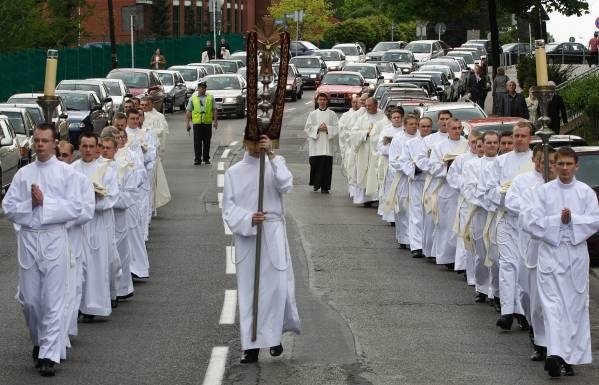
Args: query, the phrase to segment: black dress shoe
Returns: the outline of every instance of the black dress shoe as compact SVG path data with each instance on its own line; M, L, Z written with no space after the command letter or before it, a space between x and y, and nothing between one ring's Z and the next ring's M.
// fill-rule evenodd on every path
M553 356L548 356L546 360L545 361L545 369L551 377L560 377L561 375L562 364L562 360L560 357L551 355Z
M122 301L122 300L130 298L134 296L134 292L132 292L124 296L117 296L117 300Z
M113 309L118 307L118 299L114 300L111 300L111 308Z
M495 297L494 306L497 313L501 314L501 306L500 299L499 297Z
M574 370L572 365L565 363L564 362L563 367L565 371L565 375L568 376L574 376L575 374Z
M320 192L323 194L329 194L329 190L324 190L324 189Z
M34 362L35 366L35 368L39 368L40 366L40 360L38 359L39 353L39 346L34 346L32 352L32 358Z
M81 313L82 318L82 322L87 323L89 323L94 322L95 318L95 315L92 315Z
M455 270L457 274L465 274L466 272L466 270Z
M496 325L497 326L504 330L511 330L513 321L513 316L511 315L503 315L497 320Z
M210 165L212 163L208 160L206 160L203 162L207 165Z
M283 349L282 344L280 344L276 346L270 347L269 352L270 350L270 355L274 357L280 356L283 352Z
M318 191L320 188L321 187L314 186L313 189L314 192Z
M373 201L372 203L372 201L368 201L368 202L363 203L363 206L367 208L371 208L372 206Z
M515 317L519 325L520 329L524 331L528 330L530 326L524 315L518 314L516 314Z
M391 227L395 227L396 226L395 222L389 222L389 224Z
M194 161L194 165L201 165L201 161Z
M426 257L426 261L430 263L435 264L436 262L436 258L434 257Z
M545 361L546 357L546 352L540 349L537 349L535 346L535 350L533 353L530 357L531 361L540 362Z
M485 303L487 299L487 295L483 293L477 293L475 297L475 303Z
M413 258L423 258L424 256L421 249L416 249L418 250L413 250L411 253Z
M240 361L240 363L245 364L252 363L256 363L258 360L259 353L259 349L248 349L243 352L242 357Z
M41 375L41 376L48 377L54 376L55 374L54 362L48 359L41 359L40 362L40 366L39 371Z
M445 264L446 269L449 271L454 271L455 265L454 263L447 263L449 264Z
M400 243L399 244L398 248L401 249L407 249L408 247L408 245Z

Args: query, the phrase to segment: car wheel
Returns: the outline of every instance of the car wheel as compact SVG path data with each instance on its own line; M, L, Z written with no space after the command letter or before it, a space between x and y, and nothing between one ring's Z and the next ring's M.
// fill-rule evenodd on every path
M301 87L297 97L299 99L301 99L303 95L303 87Z
M291 101L297 101L298 99L298 93L294 92L292 92L291 97Z
M161 106L160 111L162 114L165 114L165 109L166 99L163 99Z
M245 116L245 108L242 107L238 113L237 116L239 118L244 118Z
M173 97L172 101L168 104L166 112L171 113L175 112L174 111L175 105L175 98Z

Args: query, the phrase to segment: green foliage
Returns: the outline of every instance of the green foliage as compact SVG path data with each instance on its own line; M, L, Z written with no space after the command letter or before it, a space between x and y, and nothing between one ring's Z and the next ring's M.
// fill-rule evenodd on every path
M518 83L526 95L528 95L528 91L531 86L536 86L536 63L534 55L528 56L521 56L517 65ZM560 85L572 77L574 67L570 65L565 66L557 65L548 65L548 78L556 83L556 85Z
M268 9L271 15L276 18L284 18L285 14L293 13L296 10L304 9L305 13L303 22L300 26L302 39L313 41L317 41L322 40L324 33L331 25L330 17L334 14L329 2L325 0L273 0L271 5Z
M324 39L334 44L360 41L365 43L367 47L371 47L379 41L377 38L377 32L373 26L366 22L366 18L358 18L356 19L350 19L336 24L325 31L324 35Z
M154 0L151 6L152 18L150 28L154 35L158 38L162 38L166 37L170 35L170 6L168 0Z
M574 81L558 92L563 98L570 117L582 113L581 119L578 120L578 124L574 125L574 133L583 137L591 144L596 144L599 133L599 93L596 92L599 86L599 75L593 75Z

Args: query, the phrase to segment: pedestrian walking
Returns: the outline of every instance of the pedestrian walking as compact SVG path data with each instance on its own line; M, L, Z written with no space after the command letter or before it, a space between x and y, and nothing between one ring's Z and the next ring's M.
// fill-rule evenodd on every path
M40 124L32 134L37 158L35 162L21 168L14 177L11 186L3 200L2 205L6 218L16 226L17 230L19 273L17 300L21 304L33 346L32 357L42 376L55 376L55 364L60 363L64 337L64 324L65 299L67 295L68 237L65 225L70 221L76 220L84 214L81 202L79 181L73 168L55 157L57 135L52 125Z
M153 69L163 69L165 68L166 60L164 55L162 55L160 49L156 49L155 53L152 56L150 62L150 67Z
M331 187L331 183L333 163L333 156L335 152L335 143L338 133L338 119L336 113L328 109L328 99L327 95L323 93L319 93L317 97L318 108L311 112L308 117L304 129L308 139L310 172L309 184L315 192L320 189L322 194L328 194Z
M516 117L521 117L529 120L529 113L527 105L523 94L516 91L516 82L510 79L507 86L508 92L501 97L497 111L499 116Z
M197 92L193 94L188 103L186 108L185 125L188 132L191 131L190 120L193 126L194 148L195 154L194 165L201 165L202 161L206 164L210 165L210 145L212 134L212 127L218 129L218 111L212 95L207 93L207 85L205 81L200 81L197 88Z
M593 64L598 65L599 61L598 62L599 48L599 32L594 32L594 36L589 40L588 45L589 55L588 62L590 68Z
M509 78L505 73L505 67L498 67L496 76L493 80L492 87L492 91L493 105L492 114L498 114L498 108L500 101L507 92L507 85Z
M260 348L269 348L270 356L279 356L283 353L282 336L285 332L300 333L300 322L295 297L294 275L286 232L283 194L290 192L293 187L293 177L286 165L284 157L274 154L270 139L263 134L258 142L246 142L246 151L242 160L228 169L225 175L222 216L235 238L235 255L239 310L240 336L243 353L240 363L257 363ZM260 270L258 308L257 319L253 320L253 302L257 224L263 225ZM256 205L258 201L258 184L260 169L260 151L265 150L267 157L264 168L264 207L262 212L256 212ZM251 336L252 322L257 322L256 340L252 341Z
M567 112L563 98L559 94L555 93L547 105L547 114L550 119L549 128L557 134L561 133L560 132L561 123L568 124ZM552 80L547 83L552 86L555 86L555 84ZM540 107L537 112L540 116Z
M467 84L467 88L466 90L469 95L471 100L477 103L480 107L484 109L484 105L487 91L486 90L487 84L486 80L483 75L481 66L476 66L474 73L470 74Z

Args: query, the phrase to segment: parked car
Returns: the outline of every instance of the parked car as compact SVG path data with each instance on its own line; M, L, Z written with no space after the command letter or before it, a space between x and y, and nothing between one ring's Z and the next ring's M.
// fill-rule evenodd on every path
M363 76L365 80L368 84L369 90L369 94L373 94L376 87L384 82L384 78L378 68L376 64L372 63L352 63L346 65L343 69L344 71L359 72Z
M454 50L450 50L446 55L446 57L458 57L462 58L467 66L470 70L474 70L476 64L473 56L471 52L460 51Z
M453 102L449 103L443 103L433 104L423 107L418 107L417 109L421 117L428 117L432 119L433 123L433 131L438 131L437 120L437 114L443 110L447 110L451 112L454 117L462 121L478 118L486 118L487 116L484 110L474 102Z
M299 56L310 56L314 55L314 51L318 50L318 47L312 43L308 41L290 41L290 53L292 57Z
M207 75L204 79L207 85L208 93L212 94L220 115L234 115L238 117L244 117L246 109L246 95L247 83L240 75L234 74L222 74L220 75Z
M416 85L425 90L430 97L438 100L440 95L437 85L435 81L431 75L421 74L416 73L418 72L414 72L407 75L402 75L396 76L394 82L403 84L407 83Z
M231 59L238 60L242 62L244 67L247 66L247 52L245 51L236 51L238 52L231 53L229 57L229 59Z
M213 60L210 60L210 63L217 64L219 64L223 69L225 73L230 73L235 74L240 68L245 67L245 66L241 60L229 59L217 59Z
M354 95L358 96L368 92L368 85L367 83L359 72L335 71L326 74L314 94L315 96L321 93L325 93L329 99L329 107L334 108L338 108L349 109L351 106L351 100ZM315 100L315 108L317 108Z
M411 51L414 56L416 61L421 62L425 62L431 59L438 57L444 56L444 50L442 45L440 41L436 40L417 40L411 42L406 45L405 49Z
M0 198L4 197L4 193L8 188L20 165L19 142L11 124L6 116L0 114Z
M459 97L459 95L454 93L451 83L445 73L438 71L418 71L411 73L417 76L420 75L425 75L429 76L434 80L436 84L437 90L436 94L439 101L444 102L456 101Z
M297 69L294 64L289 64L287 74L287 82L285 94L285 97L295 101L302 98L303 94L303 82L302 77ZM279 77L279 65L273 65L273 70Z
M342 51L345 55L347 63L360 63L365 62L366 58L364 51L361 45L357 43L346 43L342 44L337 44L332 47L334 49L338 49Z
M487 59L488 57L487 52L484 45L482 44L470 44L464 43L466 44L462 44L459 48L460 50L465 49L472 49L476 50L477 54L481 60L483 58Z
M476 65L480 64L482 57L480 53L479 49L472 47L459 47L449 51L451 52L466 53L470 53L472 56L474 60L475 65Z
M556 147L568 146L572 147L577 146L586 146L587 144L586 140L580 136L572 135L552 135L549 139L549 144L553 147L558 148ZM541 139L534 134L531 139L530 147L533 148L537 144L543 143Z
M188 66L194 66L201 67L205 69L207 74L210 75L219 74L223 74L225 73L221 65L220 64L212 63L189 63Z
M100 80L78 80L63 80L56 86L56 90L76 90L91 91L95 92L108 119L111 121L115 111L112 98L106 85Z
M318 56L297 56L290 59L290 63L295 65L295 66L300 73L302 77L304 87L312 87L317 88L321 80L328 71L327 66L323 59Z
M447 77L451 84L453 97L455 98L455 95L460 95L462 91L462 85L460 79L456 77L452 70L449 66L445 65L437 64L427 64L419 68L419 71L427 72L431 71L438 72L443 72ZM418 70L416 72L412 74L417 74Z
M515 124L521 121L525 121L526 119L518 117L487 117L481 118L470 119L462 121L463 131L464 136L468 137L469 133L475 130L482 133L488 131L494 131L500 134L506 131L512 131Z
M93 80L100 81L105 84L111 97L115 112L122 112L123 110L125 98L130 98L132 95L126 84L120 79L95 78L87 80Z
M11 107L25 108L29 113L33 121L35 126L39 125L45 121L42 108L37 104L13 103L1 103L0 108Z
M404 41L383 41L376 44L366 55L366 61L378 61L382 60L383 54L388 51L394 49L401 50L408 44Z
M490 39L472 39L467 41L465 44L467 45L469 44L482 45L487 53L487 63L488 65L492 65L492 58L491 60L492 55L491 54L493 50L492 45L492 43ZM500 45L499 49L499 53L500 55L504 52L501 45Z
M400 106L404 109L404 116L409 114L416 115L418 114L418 108L428 106L439 102L426 98L409 98L405 96L398 97L396 96L391 96L385 100L385 105L379 105L379 108L384 111L391 107Z
M204 66L180 65L168 67L168 70L172 71L176 71L180 73L184 81L186 88L186 99L189 99L192 93L196 90L198 82L209 74Z
M532 50L530 44L526 43L511 43L502 45L502 54L505 58L505 65L513 64L517 64L520 56L525 56L531 54Z
M314 55L322 58L325 62L328 68L328 71L336 71L341 70L346 63L345 55L342 51L335 49L325 49L319 50L314 52Z
M165 100L166 106L166 112L174 112L175 107L179 107L183 111L185 110L188 90L185 82L182 76L178 71L168 70L157 70L156 72L161 80L166 96Z
M148 95L152 101L155 109L163 114L165 110L165 97L164 89L155 70L135 68L118 68L110 71L106 77L112 79L122 79L130 90L132 95L138 97Z
M458 95L462 96L461 95L465 94L466 84L471 72L469 68L465 64L465 63L458 58L452 57L444 57L431 60L427 62L426 66L438 65L445 65L449 67L453 73L454 78L449 78L450 74L448 77L453 86L456 87L453 83L457 83L457 87Z
M410 99L418 99L431 100L430 96L424 89L420 88L391 88L384 93L381 98L380 103L381 106L385 106L388 105L388 100L391 99L397 100Z
M396 63L400 70L402 74L408 74L417 69L416 60L412 52L408 50L397 50L393 49L388 51L384 53L381 60L383 61Z
M549 64L584 64L588 59L589 54L587 49L583 44L566 42L562 43L549 43L545 46L547 58Z
M82 132L94 132L99 135L104 127L109 124L109 120L103 110L100 101L95 93L91 91L57 90L56 94L62 97L69 113L69 138L71 143L78 148L78 138Z
M597 171L599 168L599 146L585 146L583 147L572 147L578 156L579 170L576 175L576 179L590 186L596 193L599 200L599 174ZM587 240L587 244L590 260L595 266L599 261L599 232L597 232Z
M36 125L31 115L26 108L20 107L5 107L0 104L0 115L4 115L8 118L17 137L19 144L20 166L28 164L35 159L35 154L33 146L33 135Z
M380 61L376 61L375 64L383 77L383 83L391 83L397 74L402 72L399 68L396 63L392 62Z
M53 114L52 120L57 128L59 136L59 139L68 139L69 124L68 120L69 116L68 116L66 108L61 98L59 96L59 103L56 108ZM38 106L37 102L37 98L44 95L41 93L23 93L19 94L15 94L9 97L6 103L19 104L27 104L31 105Z
M372 96L379 102L381 98L384 93L388 90L392 88L419 88L417 85L408 83L382 83L384 84L379 84L379 85L375 90L374 94Z

